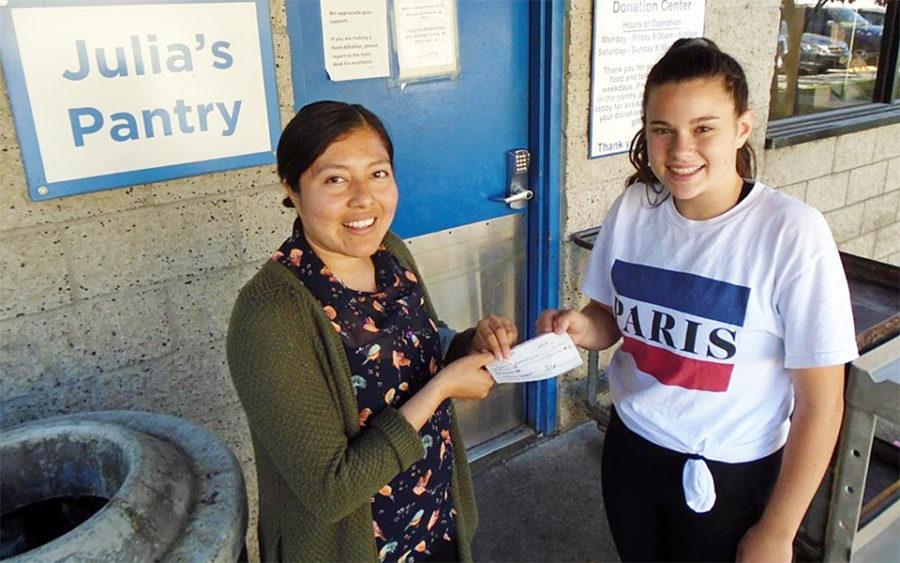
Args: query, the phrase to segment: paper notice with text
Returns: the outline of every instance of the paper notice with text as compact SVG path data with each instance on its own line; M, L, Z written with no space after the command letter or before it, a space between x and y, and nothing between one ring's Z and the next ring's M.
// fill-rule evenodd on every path
M458 51L458 35L456 5L456 0L394 0L394 18L395 34L400 80L407 80L446 75L453 75L459 72Z
M320 5L321 10L323 47L326 71L332 81L342 81L389 76L390 71L387 11L387 0L321 0Z

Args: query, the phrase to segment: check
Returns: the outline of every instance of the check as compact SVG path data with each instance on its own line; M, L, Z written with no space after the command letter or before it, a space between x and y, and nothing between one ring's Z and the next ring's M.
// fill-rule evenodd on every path
M579 366L583 363L580 355L568 334L560 335L553 333L548 333L524 342L512 348L510 359L492 362L485 367L498 383L516 383L541 380L554 377Z

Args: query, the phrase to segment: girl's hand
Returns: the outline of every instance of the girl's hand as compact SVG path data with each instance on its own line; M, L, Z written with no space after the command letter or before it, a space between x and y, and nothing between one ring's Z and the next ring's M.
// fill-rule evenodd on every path
M583 341L585 336L590 328L590 319L582 312L571 309L555 310L557 309L547 309L542 313L537 322L536 328L537 334L542 334L552 332L559 334L568 333L574 344L579 345Z
M504 317L490 315L481 319L477 324L475 332L470 345L470 350L474 352L491 352L496 360L501 360L510 356L510 347L518 340L518 332L514 322Z
M465 400L474 399L484 399L489 393L495 382L493 378L483 367L495 360L494 356L488 353L474 353L463 357L447 365L435 376L434 381L441 387L441 395L445 398L461 399Z
M792 537L787 534L782 534L762 529L758 523L748 530L738 545L736 561L740 563L791 563L793 554Z

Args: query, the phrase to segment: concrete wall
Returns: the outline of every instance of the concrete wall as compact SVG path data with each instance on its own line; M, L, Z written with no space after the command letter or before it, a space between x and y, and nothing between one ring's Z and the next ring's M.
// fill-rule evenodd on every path
M900 265L900 125L892 125L775 150L763 149L780 16L780 0L743 1L739 0L707 0L705 34L742 64L749 80L751 105L756 117L751 143L757 152L759 179L805 201L823 212L841 249L859 255ZM593 0L570 0L567 23L568 45L565 76L566 100L564 135L564 169L562 239L566 240L574 232L600 224L608 209L623 188L625 179L633 170L625 155L588 159L588 140ZM561 381L559 415L563 429L585 420L586 368L566 375ZM563 247L562 305L579 308L587 302L577 289L589 253L566 241ZM600 355L601 367L608 364L611 350Z
M273 165L224 172L34 203L29 198L5 83L0 76L0 216L0 427L62 413L99 409L140 409L172 414L199 422L224 438L238 456L247 476L251 497L255 499L255 476L247 424L227 372L223 343L229 315L238 290L289 233L293 214L280 205L281 191ZM270 1L281 117L283 124L293 115L289 55L283 1Z

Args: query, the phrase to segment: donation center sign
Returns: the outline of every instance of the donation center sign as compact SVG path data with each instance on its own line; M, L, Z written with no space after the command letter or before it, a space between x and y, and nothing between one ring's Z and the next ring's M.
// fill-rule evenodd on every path
M32 200L38 200L274 162L273 152L280 130L267 0L154 1L123 3L71 1L8 0L0 10L0 38L4 69Z
M703 36L705 9L705 0L668 0L654 1L632 0L594 0L594 10L590 125L590 158L627 152L632 139L641 125L641 107L644 83L650 69L677 38Z

